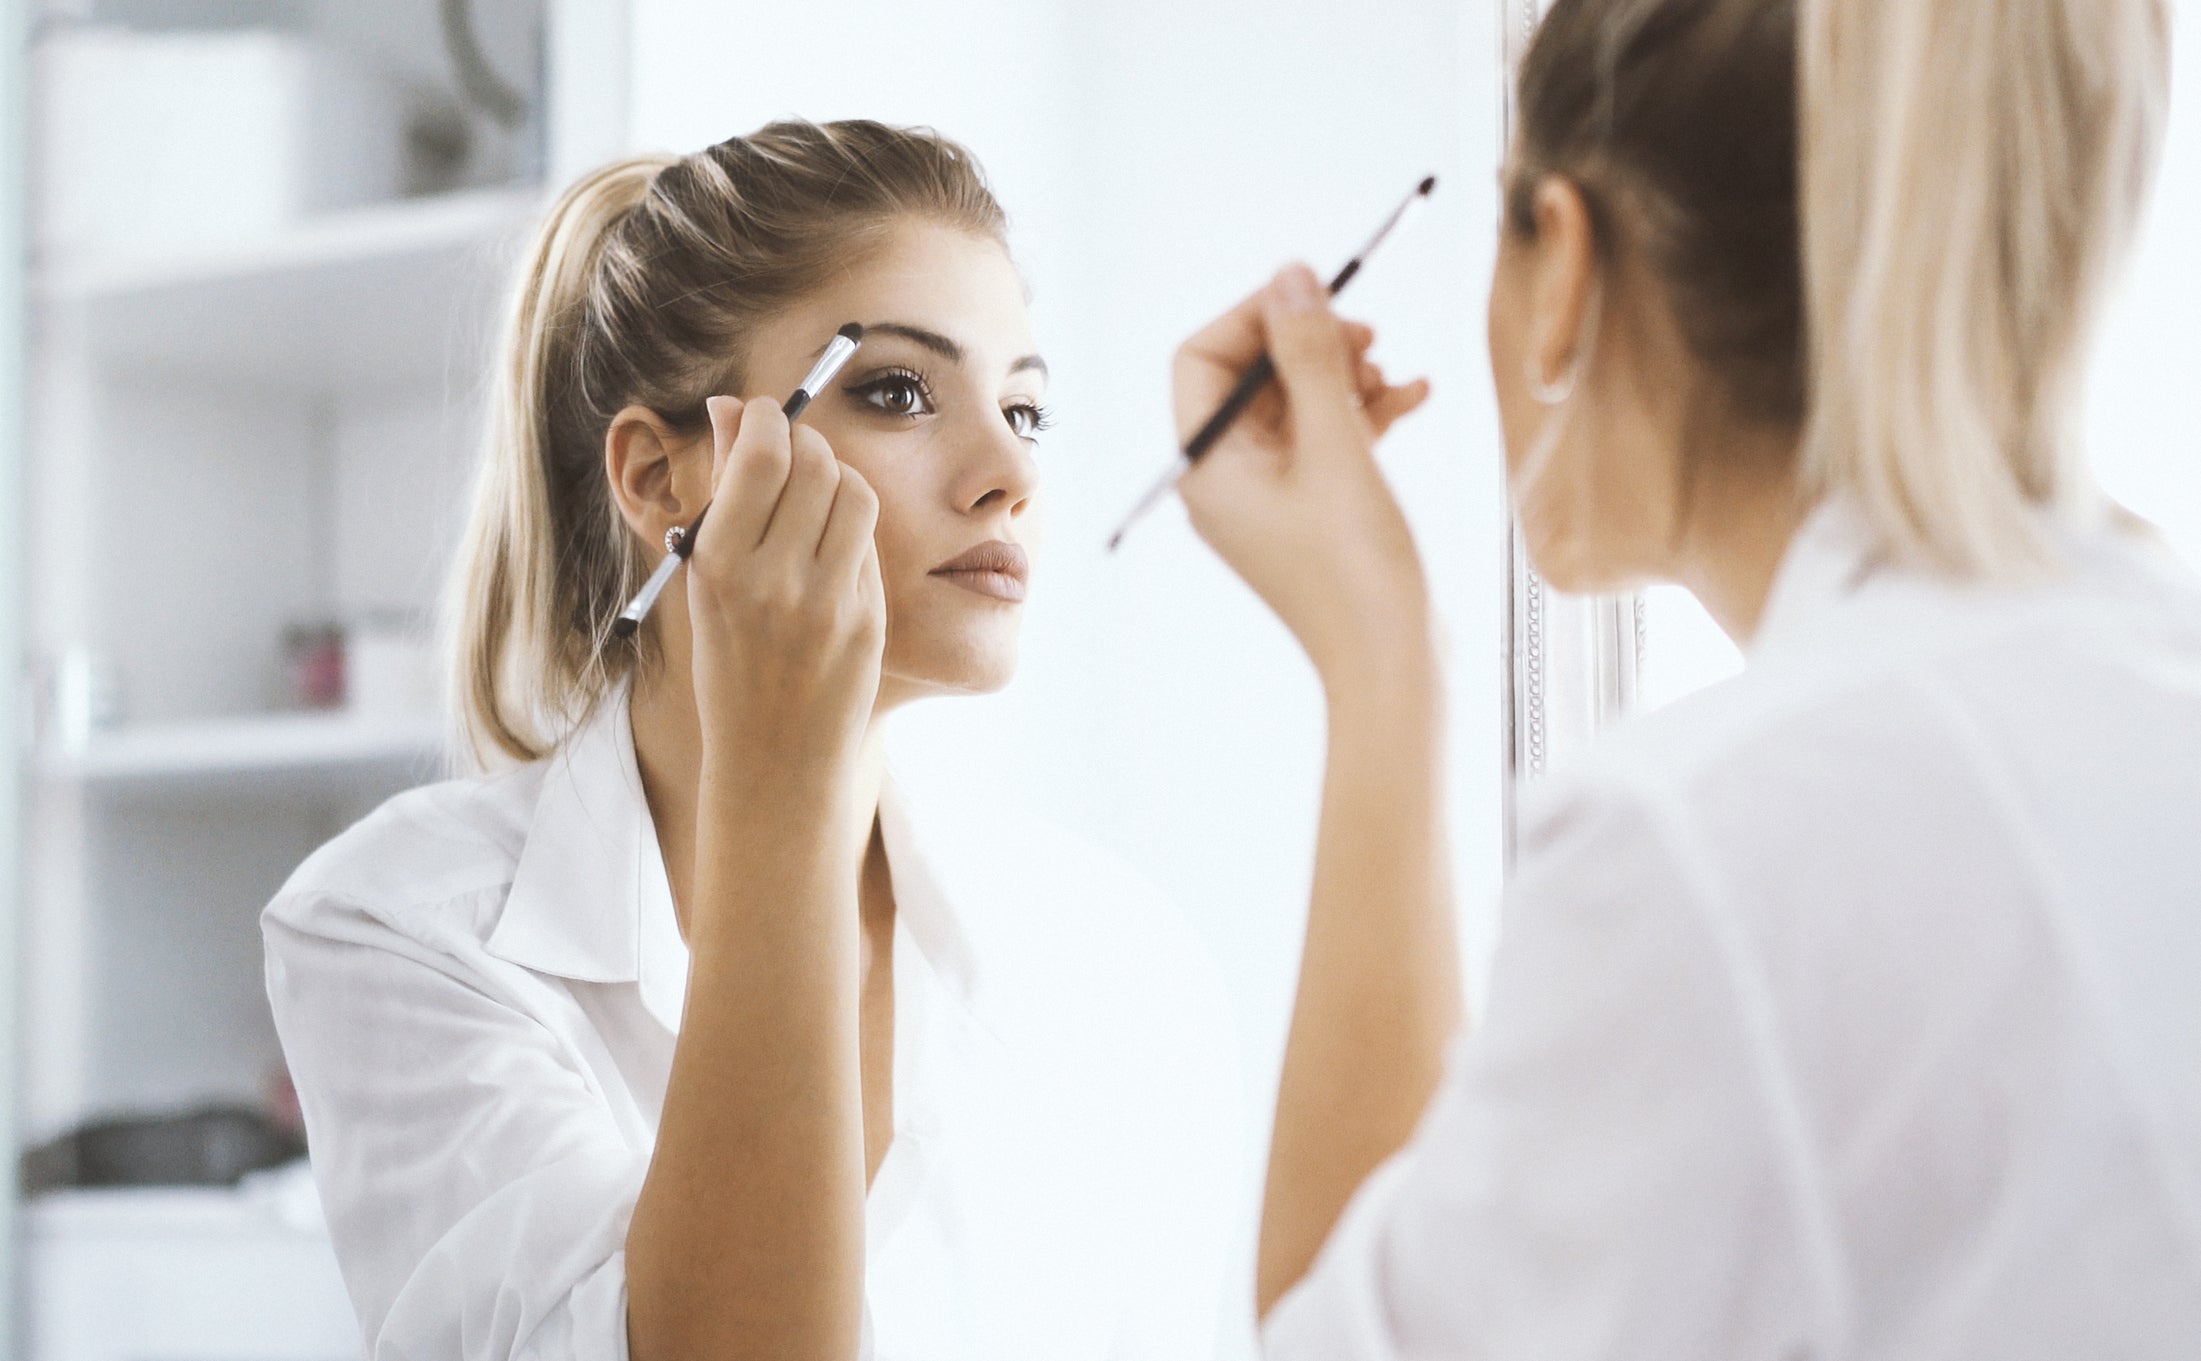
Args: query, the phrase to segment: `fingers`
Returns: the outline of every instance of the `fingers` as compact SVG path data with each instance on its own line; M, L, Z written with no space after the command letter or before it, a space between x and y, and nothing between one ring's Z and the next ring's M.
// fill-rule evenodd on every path
M879 507L876 493L856 469L843 465L836 489L817 549L818 562L831 568L840 568L854 576L860 574L867 558L875 560L875 529Z
M1378 437L1384 434L1392 425L1424 404L1430 395L1431 385L1427 379L1418 379L1411 383L1395 387L1387 387L1364 401L1363 414Z
M796 426L790 432L789 467L784 488L759 546L761 551L805 563L815 556L844 470L821 434L807 426Z
M1216 367L1232 381L1259 358L1266 348L1266 332L1264 322L1265 288L1250 295L1185 341L1178 351L1180 369L1186 362Z
M1357 359L1344 326L1332 312L1320 281L1302 264L1285 268L1263 295L1263 318L1268 332L1269 350L1304 444L1308 435L1318 447L1347 436L1358 419Z
M714 449L725 451L719 456L712 505L717 512L706 522L705 533L720 533L746 553L762 542L787 482L791 460L787 422L776 404L764 398L746 403L731 397L712 397L705 403L714 431Z

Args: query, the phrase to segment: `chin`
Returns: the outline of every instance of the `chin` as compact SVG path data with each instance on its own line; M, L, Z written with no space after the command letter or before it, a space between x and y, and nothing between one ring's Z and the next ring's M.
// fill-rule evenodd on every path
M1013 680L1018 660L1018 645L1013 635L1007 638L987 637L929 640L926 646L897 646L886 660L885 670L915 695L980 695L1001 691Z
M1634 580L1632 575L1605 561L1595 545L1574 534L1539 535L1532 529L1523 529L1530 564L1551 588L1569 595L1609 594Z

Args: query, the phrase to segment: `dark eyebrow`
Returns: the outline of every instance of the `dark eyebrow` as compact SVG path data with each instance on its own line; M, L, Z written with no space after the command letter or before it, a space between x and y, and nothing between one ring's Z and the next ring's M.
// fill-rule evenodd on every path
M967 356L964 348L951 338L925 328L899 322L879 322L865 325L865 336L890 335L909 340L955 364L962 364ZM1039 355L1023 356L1011 365L1009 371L1012 375L1028 371L1036 371L1044 377L1049 376L1048 366Z
M939 355L952 363L959 364L965 360L964 348L948 337L924 328L897 322L881 322L865 325L865 336L882 335L898 336L911 341Z

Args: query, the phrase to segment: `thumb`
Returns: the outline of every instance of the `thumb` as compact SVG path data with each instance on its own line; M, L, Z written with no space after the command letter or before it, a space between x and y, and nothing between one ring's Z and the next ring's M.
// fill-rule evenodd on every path
M1356 410L1357 390L1347 338L1320 282L1304 264L1293 264L1280 273L1264 302L1268 347L1298 430L1322 442L1350 433Z

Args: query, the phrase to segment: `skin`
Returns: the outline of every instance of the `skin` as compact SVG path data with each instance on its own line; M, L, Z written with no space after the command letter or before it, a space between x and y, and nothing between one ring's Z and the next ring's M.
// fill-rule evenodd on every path
M630 703L637 757L691 962L690 986L655 1151L628 1231L629 1344L635 1359L854 1356L862 1311L865 1193L892 1141L893 890L877 825L884 718L925 695L996 690L1014 671L1022 606L971 590L934 570L986 541L1031 545L1038 525L1033 419L1047 377L1032 340L1021 281L999 243L927 221L899 223L878 248L756 330L735 362L752 397L711 399L709 432L678 432L645 407L622 410L606 434L605 470L627 525L651 548L712 504L689 564L652 615L664 661L637 679ZM791 431L778 409L829 337L852 319L869 328L857 356Z
M1304 1276L1358 1185L1407 1140L1442 1078L1444 1051L1463 1022L1442 816L1440 676L1425 573L1398 506L1374 462L1374 446L1388 424L1420 403L1425 386L1390 387L1365 361L1370 332L1334 316L1312 273L1296 264L1185 344L1174 369L1178 426L1189 433L1264 349L1277 361L1281 387L1180 484L1195 528L1281 616L1306 649L1324 684L1329 721L1326 775L1306 942L1275 1119L1258 1257L1257 1300L1263 1316ZM1687 349L1668 293L1624 240L1600 244L1578 186L1555 174L1533 186L1534 232L1505 231L1493 278L1487 323L1511 494L1533 562L1556 586L1573 591L1612 590L1661 579L1687 585L1739 642L1754 634L1781 558L1806 512L1792 475L1799 432L1739 419L1716 376ZM1539 400L1538 385L1572 386L1566 401Z

